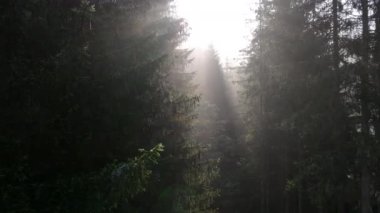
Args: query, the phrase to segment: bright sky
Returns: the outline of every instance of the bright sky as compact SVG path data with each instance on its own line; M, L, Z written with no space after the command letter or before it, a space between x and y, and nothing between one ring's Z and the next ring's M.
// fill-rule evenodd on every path
M250 33L252 27L246 22L255 16L253 9L255 0L176 0L177 10L178 15L186 19L190 28L190 36L185 46L189 48L204 48L212 44L218 53L222 62L230 61L228 63L234 63L235 58L239 57L239 51L248 46Z

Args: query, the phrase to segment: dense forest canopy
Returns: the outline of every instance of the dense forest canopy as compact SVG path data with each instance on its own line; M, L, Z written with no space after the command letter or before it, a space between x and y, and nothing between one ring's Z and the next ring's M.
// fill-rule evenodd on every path
M219 0L191 1L187 0L1 0L0 8L0 212L14 213L55 212L131 212L196 213L200 212L245 213L380 213L380 0ZM234 33L252 32L237 61L234 48L240 48L243 43ZM254 19L246 25L236 23L247 10L241 2L246 2ZM194 36L208 42L194 47Z

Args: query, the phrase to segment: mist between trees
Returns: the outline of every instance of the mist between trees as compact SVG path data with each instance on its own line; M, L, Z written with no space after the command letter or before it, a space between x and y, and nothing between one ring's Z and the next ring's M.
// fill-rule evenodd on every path
M175 14L175 8L170 0L1 0L0 6L0 212L20 213L33 212L151 212L196 213L201 212L314 213L380 213L380 0L257 0L256 20L250 45L243 52L244 59L239 67L223 67L214 48L188 50L180 47L190 32L185 21Z

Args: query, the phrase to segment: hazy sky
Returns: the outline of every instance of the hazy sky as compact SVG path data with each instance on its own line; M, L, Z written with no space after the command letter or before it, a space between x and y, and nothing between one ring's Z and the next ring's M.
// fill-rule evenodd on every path
M233 60L239 56L239 51L248 46L250 33L253 25L246 22L251 19L252 20L255 16L253 8L255 7L255 0L176 0L178 15L186 19L191 29L190 32L190 37L185 45L191 48L199 48L206 47L212 44L218 52L220 57L223 62L227 60L233 64Z

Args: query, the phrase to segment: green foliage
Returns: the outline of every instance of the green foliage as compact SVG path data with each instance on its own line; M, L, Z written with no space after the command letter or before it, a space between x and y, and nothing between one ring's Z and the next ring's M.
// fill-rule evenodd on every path
M171 16L169 1L88 1L84 0L56 1L37 0L33 1L18 1L1 1L0 6L1 13L0 26L5 30L0 33L2 47L0 52L1 86L1 102L6 104L0 106L2 132L0 137L1 163L0 178L2 189L1 209L7 212L90 212L146 211L158 202L161 192L181 180L176 175L184 172L187 159L181 158L186 152L183 148L194 115L192 111L199 99L189 92L190 79L184 70L189 52L177 48L186 36L184 21ZM137 149L150 147L164 140L165 152L158 160L161 145L149 151L141 151L140 156L133 158ZM157 168L151 170L152 165L157 163Z
M163 152L163 145L159 144L147 152L144 148L140 150L140 155L126 162L115 162L107 165L98 171L76 174L78 175L65 176L61 175L49 182L35 183L31 183L31 177L27 177L26 171L21 171L17 174L12 173L18 177L18 182L1 187L3 208L5 212L83 212L113 212L118 209L121 205L128 205L129 201L138 194L145 191L152 173L150 168L157 164L160 157L160 153ZM37 209L33 208L33 200L38 200L44 197L43 205ZM34 192L33 194L26 193L29 191Z
M218 212L214 207L215 200L219 195L219 190L214 186L215 182L219 176L218 160L213 159L208 156L210 154L201 144L207 142L200 140L199 142L187 143L187 149L190 150L189 155L185 158L192 164L187 167L182 176L183 182L178 188L176 193L177 197L175 200L175 204L173 212Z

